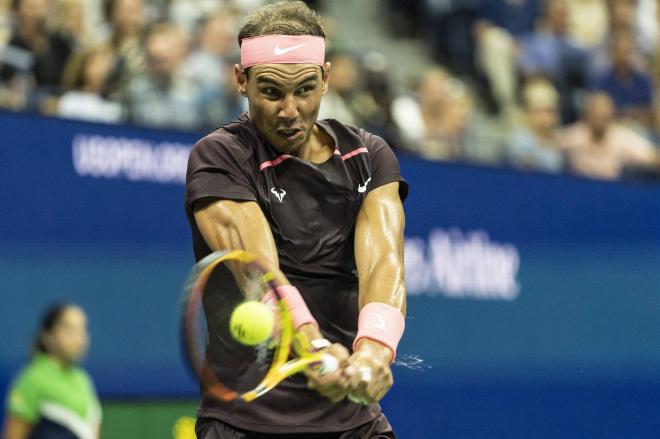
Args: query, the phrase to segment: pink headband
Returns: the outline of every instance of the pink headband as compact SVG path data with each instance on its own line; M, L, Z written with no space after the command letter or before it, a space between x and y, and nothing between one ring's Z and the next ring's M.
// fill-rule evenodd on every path
M241 67L246 68L256 65L267 64L306 64L323 65L325 58L325 41L323 37L306 35L295 36L283 35L263 35L265 36L250 37L243 39L241 45Z

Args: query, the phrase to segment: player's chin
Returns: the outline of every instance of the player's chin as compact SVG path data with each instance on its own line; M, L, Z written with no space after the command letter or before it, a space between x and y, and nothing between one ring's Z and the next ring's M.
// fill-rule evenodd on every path
M274 137L275 138L271 139L271 144L281 151L287 153L292 153L299 149L302 145L303 146L307 138L305 131L299 131L293 134L287 133L282 133L276 132Z
M84 348L76 348L64 353L64 357L65 356L67 361L73 364L79 363L83 360L87 353L87 347L82 347Z

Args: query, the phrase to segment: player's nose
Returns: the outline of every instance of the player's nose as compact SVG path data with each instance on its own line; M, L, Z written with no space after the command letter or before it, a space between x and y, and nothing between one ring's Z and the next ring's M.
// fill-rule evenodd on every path
M287 95L281 101L281 106L278 115L280 118L288 120L294 120L298 115L297 103L295 99L292 95Z

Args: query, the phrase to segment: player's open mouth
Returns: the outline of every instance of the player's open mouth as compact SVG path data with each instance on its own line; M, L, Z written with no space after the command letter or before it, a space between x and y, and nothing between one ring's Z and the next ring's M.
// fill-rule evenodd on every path
M289 141L295 140L297 137L303 133L303 131L299 129L288 129L284 130L277 130L278 135L284 137Z

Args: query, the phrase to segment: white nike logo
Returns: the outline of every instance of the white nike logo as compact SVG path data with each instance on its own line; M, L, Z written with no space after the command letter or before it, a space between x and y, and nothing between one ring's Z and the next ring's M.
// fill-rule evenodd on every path
M375 327L381 330L385 330L386 329L386 325L385 321L381 315L376 313L374 315L377 321L374 324Z
M278 56L283 55L287 53L297 49L304 46L307 43L303 43L301 44L285 48L279 48L279 44L274 48L273 53Z
M371 179L371 177L365 181L363 185L358 185L358 191L359 193L363 193L366 192L367 186Z

